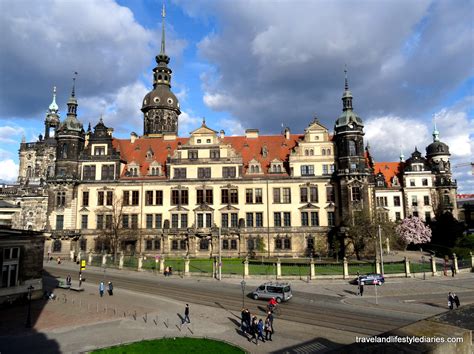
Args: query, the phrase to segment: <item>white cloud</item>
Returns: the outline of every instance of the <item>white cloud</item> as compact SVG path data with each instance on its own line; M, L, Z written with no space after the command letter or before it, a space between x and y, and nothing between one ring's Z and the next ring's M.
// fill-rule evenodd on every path
M0 126L0 142L7 143L18 143L19 141L19 136L20 136L26 133L23 127L13 126Z
M241 122L234 119L225 118L223 119L218 120L218 124L220 128L221 129L225 131L226 135L235 136L239 135L243 135L245 133L245 129L242 125Z
M469 120L466 112L452 110L445 108L435 114L435 116L437 127L440 132L440 140L448 144L451 153L453 157L463 157L468 158L473 156L474 141L472 138L474 134L474 119Z
M0 180L6 181L8 182L12 182L16 181L18 175L19 169L19 165L15 163L12 159L8 159L0 161Z
M179 131L179 135L182 136L188 136L190 132L196 129L200 126L202 122L202 118L195 115L194 116L194 112L190 111L190 112L183 111L179 117L178 125Z

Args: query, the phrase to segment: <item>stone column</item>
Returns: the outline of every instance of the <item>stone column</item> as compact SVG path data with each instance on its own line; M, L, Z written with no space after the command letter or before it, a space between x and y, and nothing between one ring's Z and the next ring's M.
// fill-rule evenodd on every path
M313 258L311 256L310 261L310 280L316 279L315 278L315 266Z
M344 257L343 260L343 279L344 279L348 278L349 274L348 262L346 257Z
M277 259L276 268L276 279L281 279L281 262L280 258Z
M143 257L141 254L138 258L138 271L141 271L143 266Z
M381 267L380 260L378 259L376 259L376 265L375 263L376 273L379 274L381 273Z
M70 261L74 261L75 250L74 252L74 250L70 250Z
M435 259L432 254L430 257L431 264L432 276L436 276L437 274L436 263Z
M79 251L77 257L77 263L78 261L80 265L81 263L82 257L82 253L83 252Z
M405 267L405 274L407 278L410 277L411 277L410 267L410 263L407 257L404 257Z
M184 262L184 275L186 276L190 274L189 269L190 265L190 261L189 257L185 257Z
M387 256L390 252L390 242L388 236L386 239L386 250Z
M453 258L455 273L457 274L459 272L458 263L457 257L455 253L453 253Z
M248 258L246 258L244 262L244 267L243 276L244 278L249 276L249 265Z
M474 271L474 255L471 251L470 253L471 259L471 271Z
M161 274L164 274L165 266L165 260L163 256L161 256L160 259L160 266L159 270Z
M90 266L92 263L92 252L89 252L88 257L88 265Z
M155 258L155 271L159 269L159 259L156 255Z
M105 266L106 264L107 259L107 255L105 254L103 254L102 257L102 266Z
M119 260L119 269L123 269L124 263L124 256L123 252L121 252Z

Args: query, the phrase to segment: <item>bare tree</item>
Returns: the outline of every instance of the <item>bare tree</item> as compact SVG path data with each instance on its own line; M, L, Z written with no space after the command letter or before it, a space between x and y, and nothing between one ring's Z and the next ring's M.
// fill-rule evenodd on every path
M121 198L114 198L111 206L107 210L104 214L105 218L101 231L98 237L105 243L109 245L111 251L114 256L114 262L116 262L120 246L121 240L125 234L125 230L123 227L123 202Z

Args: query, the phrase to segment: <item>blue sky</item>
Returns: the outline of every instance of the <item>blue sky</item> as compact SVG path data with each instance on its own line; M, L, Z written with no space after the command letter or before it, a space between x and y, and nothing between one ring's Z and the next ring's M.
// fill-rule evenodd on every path
M202 116L214 130L224 129L227 134L241 134L246 128L258 128L263 134L279 134L282 123L294 132L302 132L315 115L332 131L334 122L340 113L344 76L343 69L347 64L355 110L364 119L366 135L376 161L396 161L401 149L407 158L416 145L421 151L431 142L432 118L436 117L442 140L450 146L453 166L471 162L474 136L474 84L473 1L313 1L175 0L166 2L167 51L171 58L170 66L173 71L172 88L181 102L180 135L185 136L200 124ZM34 141L43 130L45 112L51 101L52 86L57 86L60 111L64 117L73 72L78 70L77 91L80 118L85 125L96 122L103 113L105 123L115 128L115 137L126 137L132 131L142 134L141 99L151 87L151 70L160 45L162 1L142 0L115 1L111 0L45 0L38 2L23 0L2 0L0 4L0 109L0 179L13 180L16 174L18 145L23 134L28 141ZM453 168L461 193L474 192L472 173L469 166Z

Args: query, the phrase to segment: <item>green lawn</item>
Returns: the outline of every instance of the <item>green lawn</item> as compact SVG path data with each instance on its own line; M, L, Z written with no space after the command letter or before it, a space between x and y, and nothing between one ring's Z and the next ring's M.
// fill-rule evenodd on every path
M116 354L121 353L135 353L139 354L148 353L181 353L185 354L192 353L218 353L222 354L233 353L246 353L241 349L222 342L207 339L191 338L166 338L164 339L143 341L126 345L97 350L91 353L112 353Z

